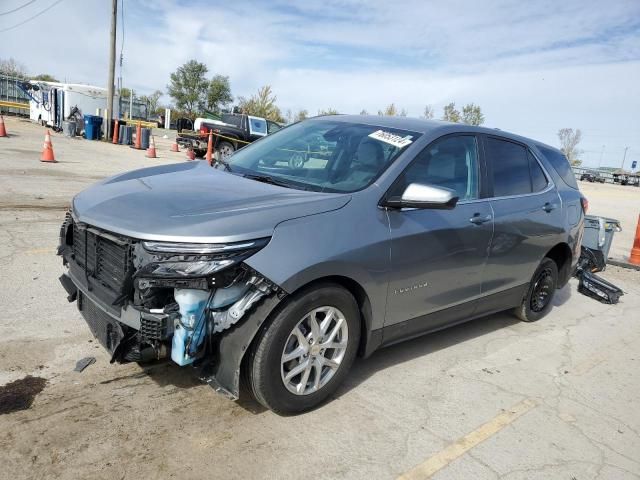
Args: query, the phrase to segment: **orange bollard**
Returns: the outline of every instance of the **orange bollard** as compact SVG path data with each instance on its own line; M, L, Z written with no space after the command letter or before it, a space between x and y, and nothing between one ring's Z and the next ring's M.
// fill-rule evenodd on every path
M6 130L3 117L0 113L0 137L6 137L8 136Z
M43 149L40 161L43 162L54 163L58 163L55 159L52 145L51 138L49 130L47 129L44 142Z
M150 141L150 145L145 156L148 158L157 158L156 154L156 150L155 143L153 135L151 135Z
M116 119L114 125L114 129L112 139L112 143L114 144L118 144L119 142L119 123L118 119Z
M177 141L173 141L175 142L171 145L170 150L172 152L179 152L179 145L178 147Z
M633 247L632 247L629 258L629 263L636 265L640 265L640 214L639 216L636 231Z
M213 132L211 131L209 132L208 145L207 150L205 158L208 163L211 167L212 163L213 153Z
M191 148L189 148L186 153L186 156L187 160L191 161L195 160L195 153L193 149Z

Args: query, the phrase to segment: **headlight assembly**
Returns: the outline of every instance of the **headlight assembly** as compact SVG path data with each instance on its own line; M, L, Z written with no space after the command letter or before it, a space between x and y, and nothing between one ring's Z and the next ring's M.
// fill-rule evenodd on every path
M198 278L209 277L221 271L241 262L265 246L269 242L268 238L224 244L206 244L148 241L141 241L137 251L140 263L136 277L165 278Z

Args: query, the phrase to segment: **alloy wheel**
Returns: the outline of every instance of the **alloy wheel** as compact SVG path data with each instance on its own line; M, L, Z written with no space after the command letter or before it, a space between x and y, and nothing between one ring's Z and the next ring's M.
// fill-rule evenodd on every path
M340 367L348 346L348 325L344 314L336 308L331 306L325 306L314 309L304 316L296 325L288 337L284 347L281 359L281 378L288 391L296 395L308 395L318 391L331 380Z

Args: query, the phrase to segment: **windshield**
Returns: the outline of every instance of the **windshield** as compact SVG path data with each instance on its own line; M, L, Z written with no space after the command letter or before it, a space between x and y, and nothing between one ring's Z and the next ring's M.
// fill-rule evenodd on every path
M419 133L391 128L329 120L308 120L290 126L279 131L243 148L227 159L234 172L249 176L269 177L283 184L296 188L330 192L353 192L364 188L370 184L393 162L404 149L419 137Z

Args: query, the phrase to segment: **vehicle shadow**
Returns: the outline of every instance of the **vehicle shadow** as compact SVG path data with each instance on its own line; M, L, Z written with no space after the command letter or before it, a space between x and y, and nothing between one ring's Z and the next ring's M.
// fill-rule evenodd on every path
M443 349L483 336L512 325L519 323L519 319L507 312L502 312L491 316L483 317L439 331L381 349L375 352L367 359L358 358L355 363L343 386L336 393L335 397L339 397L359 385L378 372L413 359L431 354ZM402 385L389 385L389 388L402 388Z

